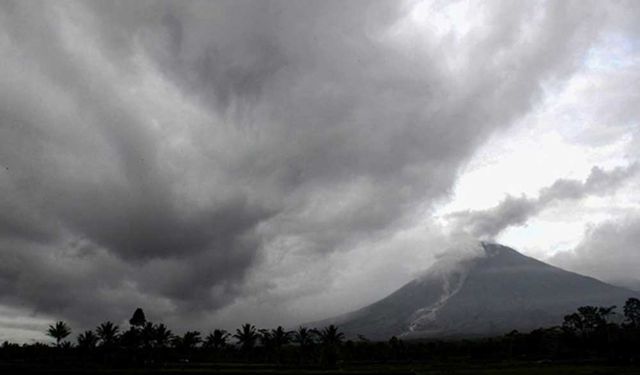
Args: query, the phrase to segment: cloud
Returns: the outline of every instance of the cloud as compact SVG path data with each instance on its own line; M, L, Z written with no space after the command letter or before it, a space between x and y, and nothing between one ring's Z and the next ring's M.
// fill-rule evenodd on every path
M414 226L435 202L448 196L459 170L485 140L527 113L543 94L542 84L564 80L579 65L602 26L600 5L584 6L579 3L519 4L488 3L470 11L477 29L465 33L452 23L444 34L419 26L429 22L429 13L416 13L417 4L396 2L234 1L200 2L78 2L50 3L11 1L0 4L0 165L0 304L25 306L83 324L125 315L138 305L148 306L157 316L180 324L229 306L241 299L282 291L276 259L285 259L294 279L302 273L327 273L299 290L324 290L342 261L353 268L365 257L381 259L363 249ZM583 188L597 194L612 176L595 171ZM574 193L570 182L550 188L549 196ZM504 214L518 220L520 207L516 198ZM256 280L272 281L258 286Z
M593 276L602 280L637 289L640 284L640 280L637 276L637 271L640 266L640 252L637 245L640 238L640 217L636 212L621 219L609 220L594 226L588 229L584 238L575 249L558 253L548 260L551 263L572 271Z
M580 200L592 195L605 195L613 192L637 173L639 164L634 163L624 167L617 167L607 171L594 166L584 182L570 179L559 179L548 187L541 189L537 198L517 197L508 196L495 207L484 210L455 212L447 215L448 219L452 220L454 228L453 232L463 232L482 239L493 239L509 227L525 225L529 219L547 208L564 200Z

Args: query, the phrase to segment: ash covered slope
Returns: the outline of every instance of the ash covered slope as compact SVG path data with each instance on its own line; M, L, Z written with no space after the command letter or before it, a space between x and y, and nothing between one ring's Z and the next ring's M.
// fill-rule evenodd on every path
M512 249L501 245L481 243L485 253L478 257L459 261L454 265L437 263L421 277L408 283L384 299L351 313L315 324L337 324L349 336L360 334L372 339L387 339L392 336L415 337L468 336L477 335L502 334L514 329L525 330L561 324L563 316L584 305L622 306L627 299L637 293L601 282L595 279L563 270L523 255Z

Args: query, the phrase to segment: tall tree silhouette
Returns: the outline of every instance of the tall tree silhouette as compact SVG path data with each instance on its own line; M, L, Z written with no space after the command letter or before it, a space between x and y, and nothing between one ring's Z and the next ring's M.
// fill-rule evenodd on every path
M267 329L258 329L258 334L261 346L265 348L266 350L270 350L272 345L272 339L271 330Z
M99 340L98 336L94 334L94 332L90 330L87 330L80 334L77 339L78 347L82 348L83 349L91 349L95 348Z
M177 352L186 357L186 359L190 360L192 354L196 347L200 344L202 340L200 336L200 332L196 331L187 331L181 336L174 336L171 341L173 347Z
M301 326L293 333L293 337L292 341L297 344L301 347L306 347L311 346L314 342L315 334L314 336L314 331Z
M147 321L144 313L142 309L138 307L134 312L133 317L129 320L129 324L134 327L138 328L142 328L145 324Z
M593 333L597 330L601 330L607 326L610 317L615 313L614 311L616 306L605 307L587 306L583 306L578 308L577 312L568 315L564 317L563 328L568 331L584 337Z
M222 329L214 329L214 331L209 334L206 338L204 343L205 347L214 349L215 350L219 350L223 348L227 345L227 341L230 334L226 330Z
M120 335L119 344L130 350L134 350L138 349L144 345L142 335L142 330L146 323L147 323L145 315L141 308L137 308L134 312L132 316L129 321L130 326L128 330L124 332Z
M263 349L262 351L265 357L263 360L270 361L275 350L273 343L272 332L270 329L259 329L258 331L260 343Z
M146 349L148 349L152 347L152 343L154 338L155 328L152 322L146 322L142 327L140 330L140 338L142 346Z
M56 341L56 346L60 348L61 341L65 338L71 334L71 330L65 322L61 321L58 321L54 324L49 326L47 331L47 335L55 339Z
M271 337L272 345L275 351L278 362L282 362L282 347L290 343L291 339L292 332L284 330L282 326L279 326L271 331Z
M338 328L334 325L330 325L319 331L316 331L321 343L324 345L333 346L337 346L341 344L344 339L344 334L338 330Z
M188 351L193 349L199 345L202 341L200 332L196 331L186 331L183 336L174 336L172 342L174 347L183 349Z
M152 340L152 345L156 348L164 348L168 347L173 336L172 332L163 324L161 323L154 326Z
M313 345L315 341L315 335L314 331L301 326L293 333L292 341L299 346L299 362L305 362L309 356L310 350Z
M285 331L282 326L278 326L277 328L272 330L271 332L271 336L274 343L274 346L278 348L290 343L291 339L292 332L288 331Z
M634 328L640 328L640 300L636 298L629 298L626 302L623 309L625 318L625 322L629 325Z
M119 331L119 327L111 322L107 321L99 325L96 329L96 333L100 339L102 347L109 348L114 347L118 338Z
M601 325L605 325L609 323L612 316L616 315L615 308L617 307L614 305L607 307L599 307L598 309L598 313L601 317Z
M322 345L322 361L324 365L333 367L337 364L338 349L344 339L344 334L338 330L338 328L334 325L330 325L321 330L317 330L315 331L318 336L320 341Z
M240 329L236 329L236 333L232 336L239 342L241 349L248 359L259 337L259 335L254 325L247 323L242 325Z

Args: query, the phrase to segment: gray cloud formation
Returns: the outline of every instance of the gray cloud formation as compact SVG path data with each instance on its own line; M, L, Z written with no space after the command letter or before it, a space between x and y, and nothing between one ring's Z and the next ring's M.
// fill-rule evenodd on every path
M0 304L25 306L83 324L127 314L136 305L148 306L159 317L184 317L217 309L249 293L244 284L248 271L258 269L270 249L317 255L345 252L358 244L384 237L404 228L435 201L448 195L459 169L490 134L505 127L530 110L542 94L541 84L568 77L584 56L611 12L597 3L488 3L482 6L482 29L461 35L419 31L411 25L408 5L394 1L297 1L63 2L7 1L0 4L0 185ZM590 189L599 189L596 175Z
M640 268L640 250L638 246L640 242L640 216L633 214L619 220L608 220L589 229L586 233L585 237L575 249L561 252L550 258L549 262L572 271L590 275L605 281L611 282L640 291L640 278L637 273Z
M508 196L496 206L485 210L456 212L448 215L448 218L453 220L455 231L463 231L477 238L486 239L493 239L506 229L512 226L524 225L532 217L549 207L563 200L579 200L591 195L603 195L611 193L638 172L639 167L636 162L625 167L617 167L608 171L594 166L585 181L569 179L560 179L554 182L551 186L541 189L538 198L516 197Z

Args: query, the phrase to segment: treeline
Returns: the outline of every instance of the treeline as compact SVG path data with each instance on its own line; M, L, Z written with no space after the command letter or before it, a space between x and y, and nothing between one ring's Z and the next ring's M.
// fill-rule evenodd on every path
M250 324L244 324L233 333L218 328L203 336L199 331L189 331L177 336L162 323L157 324L147 321L141 308L135 311L126 330L111 322L104 322L94 329L79 333L75 343L66 340L72 331L65 322L56 322L49 327L47 334L56 340L55 346L40 343L20 345L4 342L0 348L0 361L109 367L155 367L178 363L186 364L239 362L244 363L271 363L283 366L315 366L332 367L341 362L413 362L446 361L465 358L483 361L506 360L602 360L628 363L640 360L640 300L631 297L625 304L620 315L615 306L605 307L585 306L566 316L561 326L537 329L526 334L514 331L502 336L488 338L449 340L417 340L405 341L395 337L385 342L372 342L361 336L354 340L347 340L337 327L332 325L319 330L302 327L294 331L287 331L281 327L273 329L258 329Z

